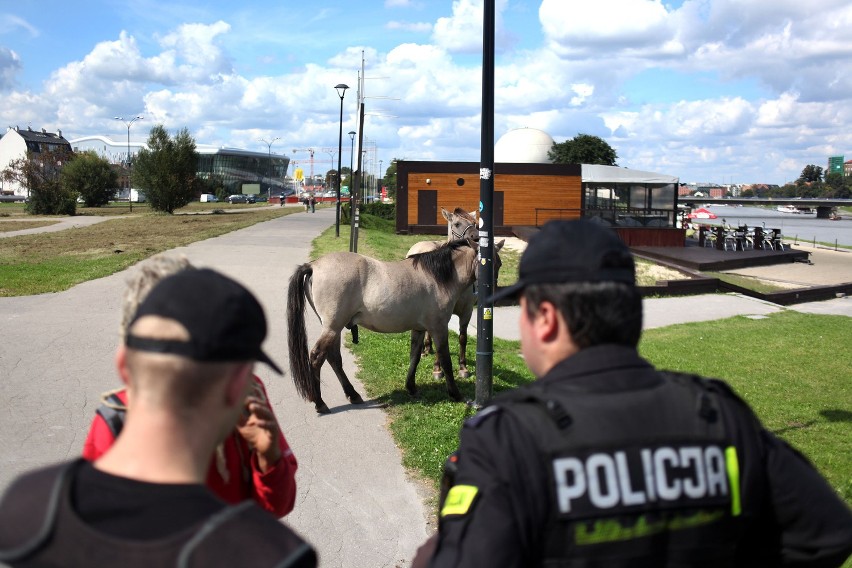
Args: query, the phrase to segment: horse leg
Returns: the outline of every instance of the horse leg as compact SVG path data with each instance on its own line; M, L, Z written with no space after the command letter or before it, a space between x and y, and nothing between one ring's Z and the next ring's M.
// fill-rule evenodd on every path
M448 394L454 401L461 401L462 397L455 382L452 366L452 362L448 344L448 332L445 328L442 334L437 334L433 333L433 339L435 342L439 360L444 373L444 377L446 381Z
M470 373L467 368L466 352L467 342L468 341L467 326L463 327L460 327L459 338L459 353L458 357L459 369L458 374L459 378L465 379L470 377Z
M341 385L346 396L352 404L361 404L364 402L362 398L350 382L344 370L341 352L341 347L340 336L338 336L338 341L331 346L328 352L328 361L335 373Z
M314 402L316 412L322 414L328 413L331 411L321 397L320 371L322 366L328 357L335 343L339 344L339 335L329 330L325 330L322 334L314 346L310 353L310 361L316 393L314 399L310 402Z
M417 389L415 381L416 370L420 360L423 346L425 332L412 329L410 343L410 362L406 382L406 389L412 397L417 397Z
M423 347L422 352L423 355L430 355L435 353L431 336L427 331L425 334Z
M351 332L352 340L353 344L359 344L359 332L357 324L351 324L351 323L346 326Z

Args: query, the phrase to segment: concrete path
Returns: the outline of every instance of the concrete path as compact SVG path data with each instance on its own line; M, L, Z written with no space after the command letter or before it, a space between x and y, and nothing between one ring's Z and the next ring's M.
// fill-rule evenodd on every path
M278 377L262 364L256 370L266 384L280 424L299 461L297 504L285 521L318 548L322 567L407 567L417 547L427 538L428 512L417 486L401 467L401 456L387 429L385 412L374 404L349 406L331 370L323 371L324 398L334 413L317 417L312 405L299 399L289 376ZM0 492L21 471L78 455L101 392L119 385L113 366L121 295L127 274L121 273L79 285L63 293L0 299L0 441ZM308 260L310 242L334 221L334 209L321 209L316 214L298 213L174 250L186 254L195 265L216 268L240 281L258 296L270 322L270 334L264 348L282 368L287 369L285 301L288 278L296 266ZM344 364L355 387L366 397L350 354L344 353ZM308 317L308 335L316 339L320 327L315 317Z
M758 317L786 310L792 310L807 313L852 317L852 297L843 297L825 301L798 304L786 307L738 294L710 294L690 296L646 299L643 302L643 329L650 329L672 325L722 319L737 316ZM498 338L519 341L520 337L518 326L520 311L519 306L500 306L495 308L493 322L493 335ZM469 324L469 335L476 336L476 313ZM449 325L454 331L458 332L458 320L454 315Z
M38 221L43 220L52 221L56 221L54 224L42 227L38 227L13 231L0 232L0 238L5 238L47 232L55 232L69 229L89 226L94 224L121 217L123 216L84 216L62 217L28 217L17 219L6 219L1 222L10 224L20 221Z

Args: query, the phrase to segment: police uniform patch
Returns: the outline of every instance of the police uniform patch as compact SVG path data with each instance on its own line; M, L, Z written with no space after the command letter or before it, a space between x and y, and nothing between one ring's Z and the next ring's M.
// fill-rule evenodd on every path
M466 515L475 501L479 491L478 487L470 485L455 485L449 491L445 500L441 513L441 518L451 515Z

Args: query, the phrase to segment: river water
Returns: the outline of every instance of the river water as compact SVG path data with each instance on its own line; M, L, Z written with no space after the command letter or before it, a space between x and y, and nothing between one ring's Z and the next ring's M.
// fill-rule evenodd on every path
M817 219L815 214L803 214L785 213L765 208L745 206L740 207L727 205L705 205L704 207L718 216L718 219L695 219L696 223L718 225L724 221L734 227L744 225L751 227L764 226L768 229L780 229L786 241L796 239L800 242L810 242L814 241L833 244L852 246L852 215L845 214L841 220Z

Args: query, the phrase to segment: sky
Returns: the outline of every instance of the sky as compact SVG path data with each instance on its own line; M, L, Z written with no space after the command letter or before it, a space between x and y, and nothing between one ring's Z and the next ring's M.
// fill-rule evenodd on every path
M481 142L483 1L475 0L250 1L192 0L89 0L71 3L52 0L1 0L0 5L0 125L61 131L68 140L96 134L126 141L127 126L113 117L145 116L130 127L130 140L144 142L152 125L161 124L172 134L186 127L198 143L289 155L308 174L309 149L314 149L315 174L336 167L341 101L333 86L349 84L343 100L343 166L352 152L348 131L355 131L359 93L365 107L366 171L383 172L393 159L481 161ZM783 183L795 180L808 163L826 167L829 155L852 157L852 4L847 0L593 0L496 0L494 133L495 140L515 128L538 128L560 143L581 133L601 136L617 151L619 166L677 176L684 183ZM363 59L364 91L357 93Z

